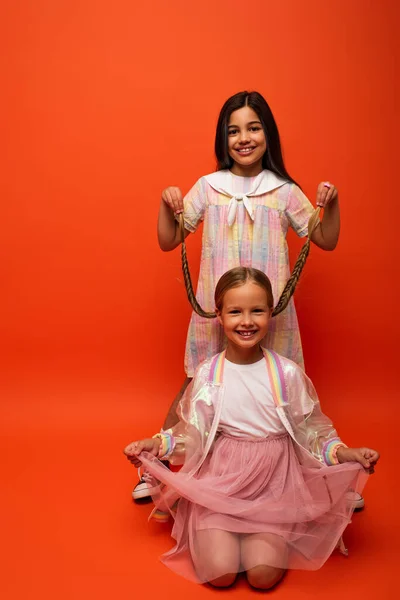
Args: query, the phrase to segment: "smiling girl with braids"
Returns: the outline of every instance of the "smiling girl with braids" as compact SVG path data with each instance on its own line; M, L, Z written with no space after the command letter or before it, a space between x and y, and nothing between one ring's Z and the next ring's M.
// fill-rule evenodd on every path
M279 297L290 276L288 250L286 238L289 226L301 237L307 235L308 222L315 209L286 170L283 160L278 129L272 113L265 99L257 92L241 92L228 99L221 110L216 129L215 148L218 170L210 175L200 178L184 199L179 187L169 187L163 190L158 223L158 239L162 251L171 251L180 244L179 215L183 213L185 236L195 232L202 221L203 225L202 253L199 278L196 295L198 303L206 313L213 311L213 294L217 281L223 273L236 266L254 267L266 273L270 279L275 297ZM185 358L186 380L170 409L163 428L168 428L176 422L176 407L196 368L205 359L222 350L225 342L222 328L216 319L203 317L193 312L188 331ZM263 345L296 362L299 366L304 367L300 336L294 304L291 299L286 309L272 320ZM316 204L325 210L321 221L312 232L310 240L322 249L333 250L338 240L340 223L337 189L326 181L318 186ZM146 480L141 480L132 493L135 500L149 496Z
M142 462L152 478L153 498L157 509L176 518L172 533L177 545L161 558L175 572L197 582L208 582L217 587L227 587L234 583L238 572L245 571L250 584L259 589L269 589L279 582L286 569L319 569L338 545L346 553L341 536L350 521L354 506L350 494L362 492L368 474L373 472L380 454L368 447L348 448L340 439L331 421L323 413L312 383L296 363L262 347L273 313L272 285L264 273L254 268L237 267L224 274L218 282L215 292L216 314L227 341L226 350L200 364L178 407L179 421L175 426L150 438L131 443L124 450L126 456L137 468ZM167 459L182 467L178 473L172 472L159 461Z

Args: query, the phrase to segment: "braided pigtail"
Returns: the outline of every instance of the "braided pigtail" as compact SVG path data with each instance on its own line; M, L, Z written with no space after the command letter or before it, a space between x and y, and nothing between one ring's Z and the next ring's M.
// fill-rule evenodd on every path
M320 209L318 206L311 216L308 225L308 238L302 249L294 266L292 274L286 284L279 300L275 308L273 309L272 316L276 316L285 310L294 292L310 251L310 242L312 234L319 223L319 217ZM183 213L179 214L179 226L181 238L181 250L182 268L187 295L190 303L193 309L199 316L210 319L216 317L216 312L207 312L202 309L197 300L194 292L190 274L186 251L184 222Z
M207 312L203 310L197 300L194 292L190 274L186 251L185 236L184 222L183 213L179 214L179 226L181 237L181 252L182 268L185 285L188 298L191 305L193 309L198 315L202 317L211 319L216 317L216 312Z
M320 209L318 206L314 211L309 220L308 227L308 237L306 242L303 246L294 266L293 271L285 286L277 304L273 310L272 316L276 316L285 310L294 292L305 264L310 251L311 236L319 223L319 217Z

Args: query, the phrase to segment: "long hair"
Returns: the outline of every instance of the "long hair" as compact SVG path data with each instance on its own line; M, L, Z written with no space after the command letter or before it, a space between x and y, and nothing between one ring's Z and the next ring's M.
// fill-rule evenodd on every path
M244 91L236 94L229 98L223 106L220 112L217 124L215 140L215 153L217 161L217 170L230 169L233 165L233 160L229 154L228 149L228 125L232 112L244 107L248 106L255 111L262 125L267 143L267 148L262 160L262 167L289 181L298 185L295 181L289 174L284 164L278 128L272 112L268 104L262 95L256 91L250 92Z
M215 289L214 299L217 310L221 312L223 305L224 297L229 290L243 285L248 282L252 282L258 285L265 290L267 297L267 302L268 306L272 311L273 307L273 299L272 286L270 280L263 272L258 269L240 266L229 270L222 275L219 280Z

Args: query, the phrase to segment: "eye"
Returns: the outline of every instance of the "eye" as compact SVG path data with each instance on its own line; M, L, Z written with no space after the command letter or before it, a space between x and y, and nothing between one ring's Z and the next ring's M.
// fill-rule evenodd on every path
M238 132L238 130L236 129L231 129L228 131L228 135L236 135Z
M261 314L259 313L264 313L265 311L263 309L259 308L258 309L254 309L253 312L256 313Z
M233 309L231 310L230 310L228 314L235 315L240 313L241 312L237 309Z
M250 126L250 131L256 132L254 131L260 131L261 129L261 127L259 126L252 126L251 128Z

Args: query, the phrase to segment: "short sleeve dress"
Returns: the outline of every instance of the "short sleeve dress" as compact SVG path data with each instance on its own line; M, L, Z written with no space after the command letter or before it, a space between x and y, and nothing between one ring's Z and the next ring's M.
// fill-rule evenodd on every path
M239 266L254 267L266 273L272 284L274 299L276 304L290 275L288 249L286 237L289 226L301 237L307 234L308 221L314 208L298 186L278 177L270 171L264 170L256 177L242 177L225 170L200 178L184 198L184 210L185 228L191 232L195 232L200 223L204 221L200 270L196 296L203 310L214 311L214 291L219 278L229 269ZM187 336L185 356L185 370L188 377L192 377L199 363L223 350L225 342L222 328L216 319L206 319L192 313ZM270 321L269 330L263 345L292 360L304 368L303 355L297 317L293 299L285 310Z

